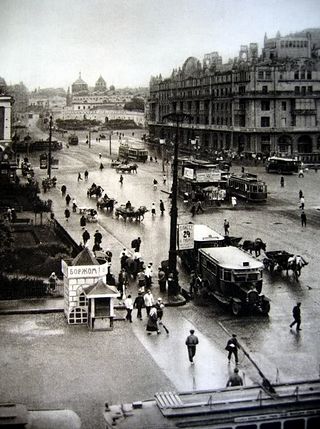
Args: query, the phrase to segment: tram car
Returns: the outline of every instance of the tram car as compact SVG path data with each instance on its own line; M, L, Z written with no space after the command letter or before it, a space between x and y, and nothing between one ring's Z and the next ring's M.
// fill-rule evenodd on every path
M251 202L265 202L267 199L267 185L262 181L258 179L257 175L247 173L240 176L235 175L231 175L227 182L227 191L228 195L233 196L239 197Z
M152 399L117 405L110 405L106 402L103 414L107 429L191 428L204 429L315 429L320 427L320 380L302 380L296 382L273 384L275 393L271 393L259 385L240 387L236 387L187 392L158 392Z
M79 143L79 139L77 135L75 134L71 134L68 138L68 144L71 145L78 145Z
M230 308L234 316L237 316L244 313L258 313L266 315L270 312L270 301L266 296L262 294L262 279L263 263L254 258L244 251L234 246L227 247L217 247L205 249L199 249L198 264L198 273L202 279L201 289L197 292L204 297L208 296L212 296L222 304Z
M121 143L123 144L120 144L118 154L119 158L124 158L127 160L133 160L143 162L147 161L148 157L148 152L146 149L140 148L132 147L125 143Z

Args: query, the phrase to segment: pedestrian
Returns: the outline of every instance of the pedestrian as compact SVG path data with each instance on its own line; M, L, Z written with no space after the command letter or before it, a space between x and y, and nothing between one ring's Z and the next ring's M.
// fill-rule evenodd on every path
M302 227L306 227L307 220L306 215L304 211L302 211L301 214L301 223Z
M224 226L225 236L229 236L229 227L230 227L229 223L227 219L224 219Z
M87 243L90 238L90 233L86 230L88 229L85 229L82 235L84 245L85 247Z
M11 220L13 223L17 221L17 214L15 208L12 208L11 211Z
M227 382L226 387L232 386L230 387L238 386L242 386L243 384L243 380L242 378L239 374L239 369L236 367L235 366L233 374L231 374Z
M144 299L142 295L142 292L138 292L138 296L135 299L134 304L134 308L137 308L137 318L141 320L142 320L142 309L144 306Z
M202 205L202 201L200 200L199 199L196 203L196 213L198 214L200 210L202 214L203 212L204 214L204 211Z
M125 299L125 294L128 283L128 275L125 269L123 268L122 268L118 276L118 289L120 293L120 299Z
M80 225L83 230L86 226L86 219L84 215L82 215L80 219Z
M49 282L50 291L51 290L55 290L56 288L57 283L58 279L58 278L55 273L56 272L52 272L48 280Z
M70 211L67 207L64 212L66 220L67 222L70 217Z
M102 154L100 152L99 154L99 159L101 159L102 158Z
M157 190L157 185L158 183L156 179L153 179L153 189L156 190Z
M168 335L169 334L169 330L167 328L164 324L162 320L165 306L162 301L162 298L158 298L155 307L157 311L158 325L159 328L161 325Z
M193 218L196 213L196 208L195 204L193 204L190 211L192 215Z
M88 179L88 176L89 174L87 170L85 170L84 175L85 181L89 180Z
M162 200L160 200L159 208L160 208L161 215L163 215L165 210L164 204Z
M192 298L196 289L196 281L197 277L195 272L196 271L192 270L190 276L190 281L189 285L190 285L189 289L189 293L191 297Z
M158 326L158 320L157 311L154 305L152 305L149 311L148 318L147 326L146 328L148 336L149 334L150 336L152 332L157 332L157 334L160 334L161 333Z
M124 302L126 310L127 310L126 319L127 320L131 323L132 323L132 317L133 305L133 301L131 297L131 295L128 295Z
M77 209L77 203L75 198L73 198L72 201L72 211L75 213Z
M122 186L123 184L123 177L121 173L119 181Z
M122 252L120 259L120 263L121 269L125 269L127 265L128 255L124 252Z
M141 267L141 270L139 270L137 276L138 282L138 286L141 291L144 291L144 289L146 285L145 273L143 269Z
M281 175L280 182L281 187L284 187L284 177L282 176Z
M153 272L152 262L150 262L146 268L145 270L146 286L147 288L151 288L152 284Z
M304 176L304 172L302 168L299 170L298 176L299 178L303 178Z
M78 182L83 179L82 178L80 171L78 174L78 180L77 178Z
M102 162L101 161L99 168L101 172L104 168L104 166Z
M66 187L67 186L63 185L62 184L61 189L62 196L65 196L66 192Z
M241 170L242 174L245 172L245 168L242 166Z
M140 251L141 239L139 236L137 239L132 240L131 244L131 248L133 248L135 252L139 252Z
M66 202L66 205L69 206L71 199L70 195L68 193L65 198Z
M156 212L155 203L152 203L151 210L152 216L155 216L156 214Z
M231 199L232 207L235 208L236 208L237 204L237 198L234 196L232 196Z
M240 347L240 346L237 340L237 336L236 334L232 334L232 338L231 338L228 340L226 348L225 348L228 352L228 358L229 364L231 359L232 354L234 354L236 365L238 364L238 350Z
M301 302L298 302L293 308L292 313L294 321L290 324L290 328L292 328L296 323L296 330L298 331L302 329L300 328L301 322L301 311L300 306L301 308Z
M187 338L185 342L186 346L187 345L189 361L190 361L193 366L194 362L193 360L196 353L196 347L199 343L198 337L195 334L194 336L195 332L192 328L190 331L190 335Z
M150 312L151 309L154 304L154 299L150 289L149 289L145 295L144 296L144 302L146 310L147 315L149 316Z
M303 196L303 191L301 190L299 190L299 199L300 201Z
M102 242L102 235L99 230L96 230L95 234L94 235L94 243L98 245L100 245Z
M300 207L303 211L304 210L305 204L305 200L303 196L300 198L300 204L299 209Z
M167 178L165 174L163 176L163 184L166 185L166 182Z
M159 266L158 271L158 281L160 292L165 292L166 290L166 275L164 271L161 266Z

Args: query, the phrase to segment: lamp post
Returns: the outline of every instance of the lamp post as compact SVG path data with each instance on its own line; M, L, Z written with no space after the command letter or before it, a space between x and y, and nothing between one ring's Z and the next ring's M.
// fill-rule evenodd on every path
M111 156L112 151L111 150L111 140L113 133L112 129L109 133L109 152Z
M49 143L48 156L47 173L50 180L51 178L51 153L52 135L52 116L51 114L49 121Z
M168 282L168 296L178 296L180 289L177 268L176 269L177 261L177 252L176 248L177 242L177 218L178 214L177 205L178 185L177 181L178 175L178 156L179 134L179 125L186 119L191 120L192 116L181 112L176 112L164 116L163 119L168 119L176 122L176 136L174 144L173 173L171 197L171 211L170 232L170 236L169 259L168 264L169 272L172 276L172 281Z
M165 144L166 142L164 136L164 131L162 127L160 130L160 135L159 142L161 147L162 165L162 171L164 174L165 170L165 153L164 148L165 150Z

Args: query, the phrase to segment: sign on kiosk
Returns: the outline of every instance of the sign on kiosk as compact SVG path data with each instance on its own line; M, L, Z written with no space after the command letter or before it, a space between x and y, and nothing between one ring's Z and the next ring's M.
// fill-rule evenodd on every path
M186 224L182 225L178 225L178 244L179 250L193 249L194 245L194 224Z

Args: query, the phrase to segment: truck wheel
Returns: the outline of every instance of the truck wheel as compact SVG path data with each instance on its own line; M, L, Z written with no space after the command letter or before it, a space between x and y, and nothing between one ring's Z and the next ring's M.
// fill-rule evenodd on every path
M231 309L233 314L233 315L237 316L241 313L242 307L240 303L234 301L233 300Z
M268 314L270 310L270 302L268 301L263 301L261 306L262 312L262 314L267 315L268 315Z

